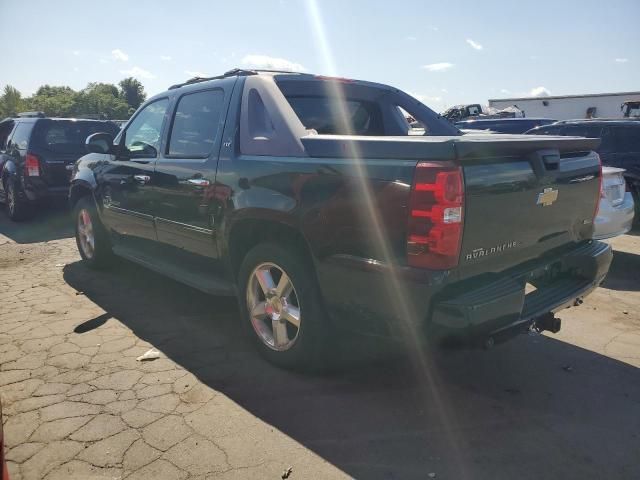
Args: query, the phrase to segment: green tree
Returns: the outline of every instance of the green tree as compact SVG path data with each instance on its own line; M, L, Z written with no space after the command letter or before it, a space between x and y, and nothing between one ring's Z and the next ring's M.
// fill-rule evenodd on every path
M24 102L20 92L14 87L10 85L6 85L2 95L0 98L0 118L4 118L6 116L14 115L24 108Z
M106 95L115 97L119 97L120 93L116 85L107 83L95 82L90 82L83 91L95 93L101 95Z
M70 117L90 115L103 116L109 119L127 119L146 97L143 86L133 78L128 78L120 82L120 88L114 84L95 82L90 83L83 89L78 92L67 86L54 86L46 84L38 88L35 94L23 100L19 91L13 87L8 85L0 96L0 118L27 110L43 111L47 116L62 117Z
M111 84L97 83L90 83L86 88L77 93L75 105L76 114L80 115L93 114L104 115L108 118L113 119L124 119L128 118L128 105L125 100L120 97L120 93L115 85Z
M144 90L144 86L136 79L132 77L128 77L119 82L121 96L127 103L129 107L135 111L146 99L146 94Z
M30 110L40 111L44 112L46 116L63 117L73 116L78 113L76 110L76 104L77 92L67 86L56 86L44 85L39 88L34 95L26 100L27 105Z

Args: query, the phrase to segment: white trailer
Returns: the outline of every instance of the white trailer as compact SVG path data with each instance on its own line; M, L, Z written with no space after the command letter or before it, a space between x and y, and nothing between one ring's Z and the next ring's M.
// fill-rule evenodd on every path
M621 107L624 102L631 101L640 101L640 91L632 92L556 96L511 98L501 99L489 99L489 106L498 109L503 109L514 105L523 110L526 117L536 117L562 120L588 118L623 118L623 112Z

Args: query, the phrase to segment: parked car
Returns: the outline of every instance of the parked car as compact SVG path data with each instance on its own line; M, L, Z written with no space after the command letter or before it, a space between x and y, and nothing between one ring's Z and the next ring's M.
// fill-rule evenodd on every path
M576 304L603 281L612 258L610 246L592 240L594 215L599 197L600 162L593 150L598 140L504 135L465 135L420 102L397 89L375 83L302 74L235 70L218 77L192 80L155 96L144 103L115 138L100 132L87 138L88 154L75 164L69 199L74 206L77 244L82 258L89 267L108 266L114 253L211 294L239 296L242 320L261 353L272 362L291 369L321 366L327 346L336 343L342 330L431 341L450 337L488 344L531 327L558 331L559 323L552 312ZM404 111L425 127L424 136L411 135ZM561 170L557 166L562 158L572 158ZM525 296L526 283L538 288Z
M535 127L554 123L554 120L543 118L496 118L492 119L476 119L460 121L455 123L456 127L467 130L488 130L499 133L512 134L521 134Z
M84 141L89 134L97 132L105 132L115 135L119 128L111 122L79 119L47 118L39 112L27 112L16 117L4 119L0 123L0 202L6 203L9 216L13 220L22 220L31 217L35 212L36 202L42 199L67 198L73 163L85 153Z
M467 105L456 105L449 108L441 114L443 118L448 120L453 123L463 120L469 117L479 116L483 114L482 106L479 104L469 104Z
M595 220L594 239L603 239L610 238L627 233L632 227L634 216L634 200L632 194L626 190L626 184L623 174L626 170L618 168L605 166L602 170L603 175L601 195L598 211Z
M624 175L629 189L634 198L636 209L636 220L640 215L640 121L629 119L595 119L593 120L580 120L564 121L530 130L526 134L545 135L580 136L582 137L601 138L601 143L597 150L602 160L603 165L621 168L625 169Z

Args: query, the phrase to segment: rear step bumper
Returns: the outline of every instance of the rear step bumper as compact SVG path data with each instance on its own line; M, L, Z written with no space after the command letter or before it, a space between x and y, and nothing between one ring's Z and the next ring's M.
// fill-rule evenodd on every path
M527 329L539 318L541 324L548 321L547 313L553 313L568 307L582 303L582 299L600 285L607 273L612 259L611 248L605 243L593 241L559 257L551 259L548 264L529 269L520 269L510 273L507 277L466 290L461 294L435 303L429 326L429 334L439 339L454 338L461 340L491 344ZM527 294L525 290L528 282L536 286L536 290ZM553 272L553 276L549 277L549 272Z

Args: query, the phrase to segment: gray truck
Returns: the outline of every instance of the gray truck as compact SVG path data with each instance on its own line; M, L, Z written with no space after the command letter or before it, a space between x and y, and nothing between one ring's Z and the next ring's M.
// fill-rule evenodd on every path
M96 268L110 265L111 255L119 255L211 294L238 296L242 321L260 352L274 363L291 369L323 366L326 347L335 343L343 331L393 337L406 342L454 339L489 344L530 328L557 331L561 325L553 312L576 304L603 281L612 258L608 245L591 240L600 191L601 171L596 139L505 135L466 135L417 100L395 88L374 83L286 72L234 70L218 77L192 79L146 101L116 136L98 132L87 139L88 154L76 162L69 196L74 209L77 245L84 262ZM406 121L407 113L425 127L424 134L417 137Z

